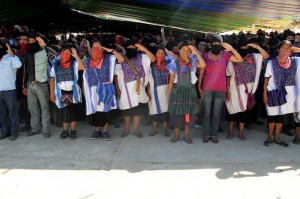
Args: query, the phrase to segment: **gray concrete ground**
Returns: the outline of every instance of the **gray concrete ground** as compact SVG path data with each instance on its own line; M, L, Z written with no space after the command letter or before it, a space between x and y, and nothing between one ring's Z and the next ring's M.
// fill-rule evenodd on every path
M62 129L52 126L52 137L46 140L41 134L26 138L23 132L17 141L12 142L7 139L0 141L0 198L11 199L26 198L73 199L113 198L148 199L217 198L242 198L289 199L300 198L300 146L292 144L292 138L282 134L282 139L289 143L291 147L285 148L278 145L273 145L269 147L264 147L263 142L266 138L266 131L265 126L255 126L253 131L246 130L247 141L241 141L235 136L233 140L225 140L226 132L219 134L220 144L206 143L202 143L202 129L192 129L191 133L194 143L190 145L185 143L182 139L177 143L170 143L170 138L164 137L161 133L153 137L149 137L150 126L145 127L141 126L141 130L145 137L141 139L131 135L123 139L119 137L122 128L116 129L111 125L110 130L113 139L108 142L101 139L93 140L87 140L94 129L85 122L80 122L78 126L78 138L73 141L69 139L63 140L59 138Z

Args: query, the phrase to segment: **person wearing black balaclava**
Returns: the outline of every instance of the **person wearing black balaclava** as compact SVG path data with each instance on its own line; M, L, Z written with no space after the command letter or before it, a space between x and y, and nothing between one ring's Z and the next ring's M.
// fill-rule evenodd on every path
M246 121L248 125L252 123L252 115L253 107L247 107L248 93L252 95L255 99L254 93L255 94L257 87L261 70L263 59L268 59L269 57L268 53L258 45L253 43L248 43L248 39L245 37L241 37L237 44L237 50L243 59L243 62L228 63L226 71L227 81L227 87L229 88L229 92L227 96L226 104L229 114L229 129L226 138L231 140L233 137L233 130L235 120L239 123L239 132L238 136L241 141L245 140L244 131L244 126ZM250 53L249 48L257 49L261 53Z
M243 60L239 53L230 45L223 42L221 35L214 35L211 40L211 50L203 55L202 56L206 64L205 71L201 70L199 75L198 88L201 97L204 97L204 131L203 142L208 143L210 139L214 143L218 143L217 133L219 125L222 106L223 106L227 89L226 84L226 66L228 61L235 62L242 62ZM223 52L223 46L226 49ZM229 51L232 53L227 52L225 51Z
M156 61L155 56L148 50L143 46L131 40L127 44L125 60L122 64L117 64L116 69L115 75L117 76L115 81L116 87L117 96L119 99L119 109L123 111L124 120L125 124L125 128L121 136L122 138L127 136L130 131L130 124L131 118L133 118L134 128L134 135L139 138L142 138L143 136L139 131L139 126L141 115L143 115L149 100L149 97L146 91L146 88L148 84L150 71L150 63ZM137 49L138 50L143 53L138 53Z
M29 41L28 46L28 50L24 56L24 71L23 92L27 97L28 107L31 117L30 119L31 131L27 133L27 136L32 136L39 133L41 130L45 138L50 138L50 123L49 100L48 77L47 71L48 61L48 57L52 56L54 50L47 46L43 39L33 32L28 34Z
M4 43L0 40L0 77L1 81L0 88L0 117L1 129L0 140L10 137L11 142L12 141L17 139L19 135L19 120L17 107L16 84L16 75L17 69L21 67L22 64L19 59L14 53L9 45Z

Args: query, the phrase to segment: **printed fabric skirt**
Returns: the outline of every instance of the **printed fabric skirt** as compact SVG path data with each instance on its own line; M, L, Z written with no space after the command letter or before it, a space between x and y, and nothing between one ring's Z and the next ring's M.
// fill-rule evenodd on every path
M193 126L196 120L196 116L195 116L199 111L199 104L197 100L197 98L196 87L190 82L183 82L175 84L174 84L171 92L169 104L169 120L170 126L178 128L183 128L187 122L188 124L189 122L189 126ZM187 118L186 114L189 114L188 119Z

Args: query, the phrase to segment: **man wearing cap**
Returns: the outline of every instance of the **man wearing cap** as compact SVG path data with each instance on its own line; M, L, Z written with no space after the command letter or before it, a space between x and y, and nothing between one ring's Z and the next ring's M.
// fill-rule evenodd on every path
M17 106L16 95L16 75L17 69L21 67L22 64L17 56L15 56L9 45L2 42L0 42L0 77L1 81L0 88L0 115L1 131L0 140L10 137L11 142L12 141L17 139L19 134L19 122Z
M50 138L50 123L49 100L48 77L47 73L48 57L54 50L46 46L44 40L35 33L31 33L28 35L29 41L28 46L28 50L24 56L24 71L23 92L27 97L28 107L31 117L30 119L31 131L27 133L27 136L32 136L39 133L41 130L45 138Z

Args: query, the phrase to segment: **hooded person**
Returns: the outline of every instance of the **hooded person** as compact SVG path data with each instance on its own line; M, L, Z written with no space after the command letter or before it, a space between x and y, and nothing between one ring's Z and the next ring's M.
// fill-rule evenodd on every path
M30 113L30 119L31 131L27 133L27 136L32 136L38 134L42 131L45 138L49 138L51 134L50 133L50 121L49 102L48 75L48 57L52 57L55 51L46 45L45 41L35 32L30 32L28 36L28 49L24 56L24 63L23 92L27 97L28 109Z
M126 51L125 61L121 64L117 64L115 74L117 77L115 82L116 86L117 94L119 98L119 109L124 111L123 112L125 124L125 128L120 137L125 137L129 134L130 130L129 128L130 124L131 118L133 118L134 128L134 134L139 138L143 137L139 130L140 116L144 114L149 98L145 90L148 84L149 79L150 67L150 63L156 60L155 56L146 48L139 44L137 44L135 40L128 41L125 49ZM137 53L139 49L141 53Z
M198 84L198 89L201 96L204 97L204 131L203 142L206 143L210 140L214 143L218 143L217 133L221 117L221 111L225 98L227 89L226 86L226 68L228 61L235 62L242 62L243 60L239 53L229 44L223 42L222 36L217 34L211 38L211 48L209 52L203 54L202 56L206 64L205 71L200 71L199 79ZM224 47L226 51L223 50Z
M243 59L243 62L229 62L226 69L227 83L228 89L229 87L226 103L227 109L229 113L229 128L227 136L226 135L227 139L233 139L233 129L235 121L239 123L239 132L238 136L240 140L245 140L244 129L245 123L249 126L251 125L253 118L252 109L255 104L255 94L258 84L262 65L263 59L268 59L269 57L268 53L262 48L258 44L250 43L246 37L241 37L237 44L237 50ZM250 53L249 48L254 48L260 53Z

